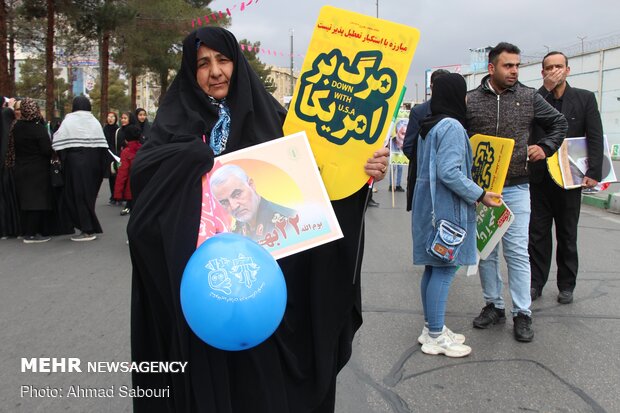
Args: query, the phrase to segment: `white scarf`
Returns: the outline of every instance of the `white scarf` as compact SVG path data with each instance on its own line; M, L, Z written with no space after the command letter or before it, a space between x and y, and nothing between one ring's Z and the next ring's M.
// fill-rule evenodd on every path
M69 148L81 147L92 148L109 148L104 135L103 130L100 124L90 111L76 111L66 115L60 127L54 135L52 143L53 149L57 151Z

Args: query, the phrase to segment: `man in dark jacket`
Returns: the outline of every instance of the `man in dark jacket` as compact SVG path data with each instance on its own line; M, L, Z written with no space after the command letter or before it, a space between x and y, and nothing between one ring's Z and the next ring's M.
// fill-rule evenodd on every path
M547 103L534 89L525 86L518 82L518 72L520 64L520 50L515 45L501 42L489 52L488 75L483 78L479 87L469 92L467 98L467 121L470 135L483 134L514 139L515 143L502 195L505 203L515 216L514 220L502 238L503 253L508 266L508 276L511 295L515 339L524 342L532 341L534 334L531 325L530 267L527 247L530 216L530 202L527 161L540 161L556 152L566 134L567 124L564 116ZM480 261L479 270L483 294L486 305L473 322L474 327L484 329L505 321L505 306L503 298L503 284L499 269L498 245L485 260ZM545 130L545 136L535 144L528 146L531 129L536 122Z
M529 230L529 249L531 269L531 297L533 301L540 296L549 276L552 251L552 223L555 222L557 243L556 255L557 269L558 303L565 304L572 303L578 268L577 232L581 201L581 188L571 189L564 189L554 183L546 167L546 162L539 161L530 163L531 224ZM542 63L543 86L538 90L539 94L556 109L565 115L568 125L567 137L586 137L588 160L588 168L582 183L582 187L589 188L595 187L602 178L603 146L603 136L602 123L595 96L591 91L571 87L566 81L566 77L571 73L566 56L560 52L552 51L545 56ZM531 143L535 143L544 138L544 132L537 127L532 135Z
M409 121L405 135L403 146L403 152L409 160L409 164L407 176L407 184L406 188L407 196L407 203L406 210L409 211L412 209L412 199L415 186L417 171L417 143L420 127L420 122L426 117L431 115L430 103L432 99L428 99L427 101L412 108L409 117ZM438 69L433 71L430 77L430 89L432 94L433 83L438 76L451 73L447 70L443 69Z

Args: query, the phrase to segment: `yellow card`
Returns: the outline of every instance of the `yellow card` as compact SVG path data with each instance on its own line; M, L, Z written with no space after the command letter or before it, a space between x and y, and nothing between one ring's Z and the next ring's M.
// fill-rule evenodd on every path
M504 185L514 146L514 139L477 134L470 138L474 159L472 171L473 180L484 189L492 192L501 193Z
M552 156L548 157L546 161L548 170L551 177L556 184L564 189L564 182L561 170L560 163L558 155L559 149Z
M419 31L411 27L324 5L321 10L290 106L284 126L285 135L301 131L306 132L330 199L335 200L345 198L360 189L370 179L364 170L364 165L374 152L383 146L419 39Z

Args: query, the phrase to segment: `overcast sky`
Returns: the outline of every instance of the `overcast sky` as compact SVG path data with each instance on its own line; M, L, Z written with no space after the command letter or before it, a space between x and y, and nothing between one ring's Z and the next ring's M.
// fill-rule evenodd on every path
M469 63L469 49L495 45L500 41L508 41L521 47L523 59L544 55L548 47L553 50L580 52L583 36L586 49L605 43L601 40L611 38L620 44L620 3L616 0L566 0L562 1L528 0L509 2L490 0L463 1L459 0L424 0L414 1L392 0L378 0L378 17L418 28L421 36L408 76L406 102L416 99L415 83L418 83L418 99L422 101L424 92L424 70L434 67ZM229 28L239 40L245 38L253 42L260 41L263 47L280 52L290 53L290 29L294 29L294 53L305 55L321 6L329 5L375 17L377 10L377 0L332 0L328 2L317 0L254 0L241 12L241 0L216 0L210 6L215 10L232 9L232 24ZM264 55L260 59L266 63L290 67L290 57L276 57ZM294 68L299 71L303 62L302 57L295 57Z

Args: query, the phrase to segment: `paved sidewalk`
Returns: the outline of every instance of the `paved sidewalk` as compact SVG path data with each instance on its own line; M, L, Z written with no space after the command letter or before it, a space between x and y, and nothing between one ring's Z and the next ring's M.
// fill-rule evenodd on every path
M391 208L391 196L383 183L374 197L381 205L367 212L367 238L363 277L364 324L357 337L353 358L340 377L338 412L533 412L620 412L620 359L617 355L617 343L620 337L620 259L620 217L599 209L583 205L579 228L580 272L574 302L569 305L557 304L554 265L543 295L532 307L536 335L533 343L518 343L512 337L512 320L488 330L477 330L472 327L472 320L484 306L478 276L468 277L460 270L450 292L446 324L453 330L465 334L473 352L468 358L458 359L422 354L416 340L423 326L423 314L418 291L422 268L411 265L410 216L404 210L404 194L396 194L396 208Z

